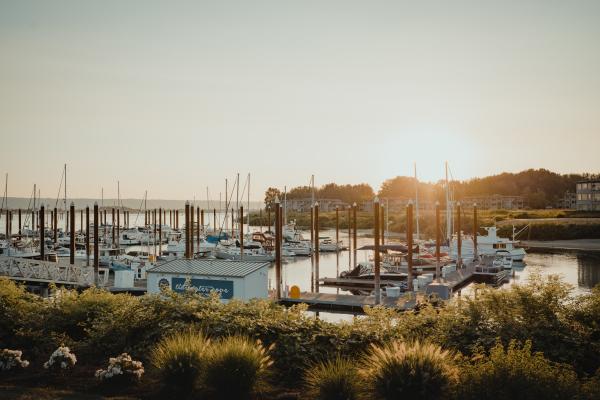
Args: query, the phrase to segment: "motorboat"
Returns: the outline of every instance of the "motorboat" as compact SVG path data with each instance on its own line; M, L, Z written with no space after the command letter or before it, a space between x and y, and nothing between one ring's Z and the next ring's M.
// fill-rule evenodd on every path
M504 250L510 253L513 261L519 262L523 261L526 252L523 248L517 247L520 241L499 237L497 233L497 227L485 227L487 235L477 235L477 255L490 255L494 256L498 250ZM461 252L461 258L464 260L472 260L474 257L474 246L473 237L462 237ZM453 260L456 260L458 256L458 242L455 235L452 239L450 247L450 255Z

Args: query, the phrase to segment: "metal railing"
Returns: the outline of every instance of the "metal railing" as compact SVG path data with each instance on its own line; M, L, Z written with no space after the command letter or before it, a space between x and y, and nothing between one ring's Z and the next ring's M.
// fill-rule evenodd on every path
M16 257L0 256L0 276L6 276L12 279L24 281L53 283L65 285L84 286L92 286L94 283L94 268L91 266L83 266L44 261L20 258Z

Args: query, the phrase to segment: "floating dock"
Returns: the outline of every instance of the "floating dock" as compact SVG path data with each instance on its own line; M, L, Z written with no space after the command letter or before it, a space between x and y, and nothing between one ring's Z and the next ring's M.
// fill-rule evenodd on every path
M302 292L299 298L282 298L279 303L287 306L291 306L297 304L307 304L310 310L317 311L338 311L356 313L364 313L364 306L375 306L375 296L369 296L352 295L344 294L320 293ZM380 305L386 307L403 311L413 309L419 299L420 295L410 297L406 295L399 297L390 297L382 296Z

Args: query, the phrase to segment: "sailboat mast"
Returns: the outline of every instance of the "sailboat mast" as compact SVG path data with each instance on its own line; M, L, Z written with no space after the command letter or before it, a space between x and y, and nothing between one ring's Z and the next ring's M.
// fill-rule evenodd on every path
M416 237L418 241L420 239L419 220L419 210L418 189L418 183L417 172L416 161L414 164L415 191L415 206L416 214L415 212L416 222Z
M248 175L248 182L247 201L247 214L248 218L247 231L248 235L250 232L250 180L251 176L249 172Z
M445 165L445 173L446 191L445 196L446 194L446 233L449 244L452 238L452 234L451 221L452 223L451 210L452 208L450 202L449 190L448 171L448 163L446 160Z

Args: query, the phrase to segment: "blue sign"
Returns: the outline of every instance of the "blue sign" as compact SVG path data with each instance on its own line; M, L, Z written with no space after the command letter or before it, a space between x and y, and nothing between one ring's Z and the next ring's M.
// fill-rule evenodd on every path
M198 293L205 296L209 295L211 291L215 291L220 295L221 299L229 299L233 298L233 281L201 279L190 279L173 277L171 281L172 290L176 292L185 292L186 282L190 289L194 289Z

